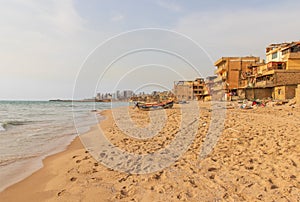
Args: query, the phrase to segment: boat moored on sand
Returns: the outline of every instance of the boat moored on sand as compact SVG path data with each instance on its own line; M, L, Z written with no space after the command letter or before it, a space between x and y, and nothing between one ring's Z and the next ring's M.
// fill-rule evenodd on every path
M164 109L172 108L174 103L174 101L169 101L165 102L155 103L150 103L138 102L135 104L135 108L136 107L141 110L150 111L148 110Z

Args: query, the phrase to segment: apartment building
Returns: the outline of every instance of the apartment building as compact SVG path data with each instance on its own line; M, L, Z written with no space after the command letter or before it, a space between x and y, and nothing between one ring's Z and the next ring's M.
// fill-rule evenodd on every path
M238 91L240 98L255 99L261 99L269 97L280 100L290 99L295 97L295 90L297 86L300 82L300 42L290 42L292 43L270 44L266 49L266 63L261 63L253 64L248 66L246 72L242 72L242 74Z
M174 92L175 96L178 101L200 100L204 99L205 96L207 91L204 79L202 78L196 78L195 80L183 81L175 81L174 84Z
M223 57L216 61L214 65L218 68L215 72L216 76L218 77L214 79L214 84L213 89L214 93L213 95L213 99L218 100L226 100L230 99L231 96L236 96L238 92L238 88L240 87L240 82L242 74L242 72L247 72L248 70L248 66L256 64L260 61L260 57L248 56L246 57Z

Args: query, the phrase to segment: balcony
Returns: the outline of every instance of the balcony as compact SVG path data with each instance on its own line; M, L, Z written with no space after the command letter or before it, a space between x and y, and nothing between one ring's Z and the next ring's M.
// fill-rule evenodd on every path
M255 83L255 87L273 87L274 86L274 82L272 81L267 81L269 80L265 81L260 81Z
M227 70L226 69L225 67L219 67L217 68L219 69L215 70L215 74L218 74L223 72Z

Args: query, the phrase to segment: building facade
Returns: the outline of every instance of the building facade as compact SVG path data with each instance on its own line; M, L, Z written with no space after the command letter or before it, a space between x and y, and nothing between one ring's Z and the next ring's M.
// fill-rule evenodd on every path
M218 76L214 80L213 95L213 99L220 100L228 100L230 96L236 96L238 92L238 88L241 86L240 82L243 72L247 72L249 66L256 64L260 61L260 57L248 56L246 57L223 57L216 61L214 65L218 68L217 69L214 73Z
M204 99L205 95L205 91L206 93L207 91L204 79L202 78L198 78L193 81L192 80L188 81L175 81L174 84L174 91L173 89L176 99L179 101L200 100Z
M283 100L290 99L295 97L295 91L296 87L300 82L300 42L290 42L292 43L273 44L269 45L266 49L266 63L259 63L252 65L248 66L248 71L242 73L242 77L240 83L241 84L238 91L240 98L254 99L258 99L271 98L278 100Z

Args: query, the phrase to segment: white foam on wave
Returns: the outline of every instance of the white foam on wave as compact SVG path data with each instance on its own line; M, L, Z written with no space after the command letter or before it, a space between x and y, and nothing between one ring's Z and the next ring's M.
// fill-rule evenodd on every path
M3 131L5 131L4 124L2 123L0 123L0 132Z

